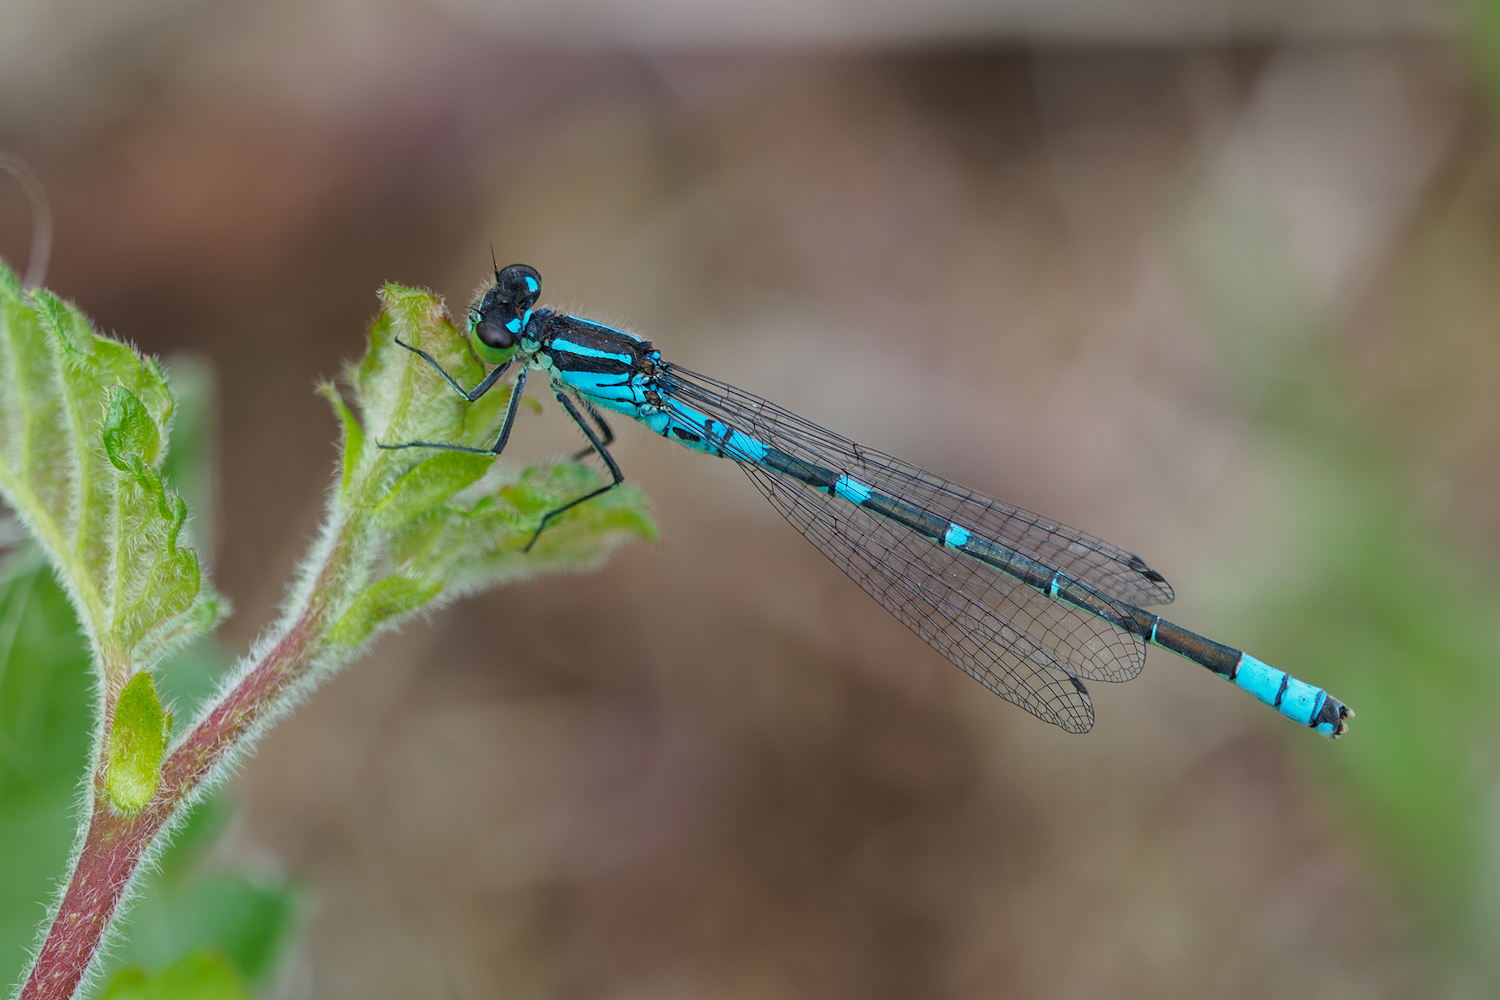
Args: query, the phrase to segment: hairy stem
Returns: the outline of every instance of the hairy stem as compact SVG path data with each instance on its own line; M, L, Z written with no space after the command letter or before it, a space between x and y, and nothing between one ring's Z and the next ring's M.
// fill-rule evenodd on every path
M216 700L165 761L158 790L146 807L134 816L124 816L111 806L105 792L106 762L102 752L94 767L91 819L84 844L75 861L63 899L21 993L21 1000L65 1000L74 996L97 957L109 926L155 841L185 809L213 774L244 741L291 700L293 689L315 666L329 628L325 618L333 579L347 548L347 530L340 532L340 544L331 546L314 586L307 589L304 600L283 618L283 632L266 654L245 673L238 683Z

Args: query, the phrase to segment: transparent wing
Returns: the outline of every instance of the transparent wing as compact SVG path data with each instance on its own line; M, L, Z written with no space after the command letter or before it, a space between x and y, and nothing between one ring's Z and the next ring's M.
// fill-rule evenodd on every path
M1087 732L1093 724L1093 709L1087 690L1058 655L1033 636L1002 613L966 591L964 575L969 572L960 557L866 510L744 461L740 465L783 515L832 561L896 617L947 658L996 694L1071 733ZM990 595L996 605L1005 604L1005 594Z
M1170 603L1175 596L1170 585L1138 556L1077 529L958 485L896 458L862 446L741 389L669 364L663 364L670 392L683 401L744 432L793 454L855 478L898 500L933 513L1063 573L1105 595L1138 607Z
M1085 731L1093 720L1088 695L1076 678L1123 682L1138 674L1144 663L1144 642L1138 637L891 522L865 508L839 500L796 479L783 476L734 453L757 486L808 539L893 614L961 668L1010 701L1069 731ZM1127 593L1142 601L1171 600L1171 589L1139 559L1098 539L945 481L899 460L857 445L742 390L672 368L671 396L790 455L873 486L878 492L960 524L1085 583L1106 595Z

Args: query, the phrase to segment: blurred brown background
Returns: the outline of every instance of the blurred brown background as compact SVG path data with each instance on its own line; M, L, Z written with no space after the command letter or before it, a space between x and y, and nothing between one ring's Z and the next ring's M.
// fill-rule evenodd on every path
M145 350L207 355L221 382L217 583L237 605L223 638L242 649L265 623L318 520L335 458L336 425L312 385L358 355L381 281L427 285L460 311L496 256L540 269L546 303L632 326L685 366L735 382L856 439L1140 551L1178 587L1171 618L1331 688L1361 712L1349 740L1326 746L1194 666L1156 650L1130 686L1094 685L1095 731L1071 738L990 695L907 633L785 524L736 470L617 423L619 463L653 500L663 543L627 547L598 575L533 582L462 603L383 643L272 732L237 780L243 810L226 850L300 879L313 899L307 934L276 992L284 997L1381 997L1487 994L1482 954L1494 895L1427 892L1340 757L1380 745L1382 701L1273 628L1279 596L1348 592L1318 546L1356 521L1319 451L1275 421L1299 376L1333 386L1397 504L1492 578L1500 527L1500 355L1496 335L1500 192L1495 126L1460 10L1399 3L1071 5L636 6L175 2L96 5L9 0L0 43L0 145L26 155L48 188L58 228L48 285ZM513 439L516 460L577 448L576 434L549 400ZM0 255L24 266L28 208L11 183L0 185ZM1467 753L1482 831L1494 842L1492 757ZM1400 586L1439 590L1447 579L1385 564ZM1494 885L1493 849L1456 878ZM1336 375L1307 374L1310 348Z

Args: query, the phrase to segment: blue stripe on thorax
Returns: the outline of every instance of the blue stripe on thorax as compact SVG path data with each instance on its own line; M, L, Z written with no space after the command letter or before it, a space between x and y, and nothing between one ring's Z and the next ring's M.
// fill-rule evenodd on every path
M569 341L561 337L556 337L551 340L548 350L555 353L560 351L591 358L605 359L617 361L627 365L633 363L634 359L631 354L606 351Z

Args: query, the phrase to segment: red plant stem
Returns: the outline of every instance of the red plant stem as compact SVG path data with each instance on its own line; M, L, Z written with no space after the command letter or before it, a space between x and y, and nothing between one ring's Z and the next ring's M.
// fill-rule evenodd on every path
M94 778L93 812L87 836L59 910L20 996L22 1000L67 1000L75 994L147 849L186 798L280 698L305 669L322 609L320 601L305 609L291 629L228 695L218 702L164 763L161 782L151 802L136 816L124 817L110 805L105 790L105 762L99 761Z

